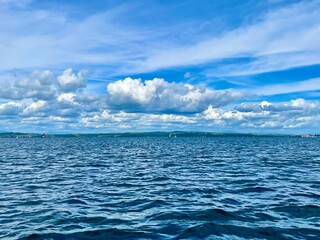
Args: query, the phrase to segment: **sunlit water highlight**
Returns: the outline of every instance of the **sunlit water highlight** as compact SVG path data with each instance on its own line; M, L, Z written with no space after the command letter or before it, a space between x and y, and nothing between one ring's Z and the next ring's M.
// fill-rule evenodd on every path
M320 138L268 137L242 137L180 138L148 137L126 138L115 138L0 139L0 238L5 239L153 239L313 239L320 239Z

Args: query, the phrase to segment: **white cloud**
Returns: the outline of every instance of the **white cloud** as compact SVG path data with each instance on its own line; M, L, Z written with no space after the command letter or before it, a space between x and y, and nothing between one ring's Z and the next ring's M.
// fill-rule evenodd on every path
M22 105L21 103L11 102L7 102L9 103L0 104L0 115L16 115L20 113L22 109Z
M258 104L256 103L243 103L236 107L235 109L241 112L253 112L270 111L276 112L297 111L309 111L314 110L318 111L320 107L320 102L318 101L312 101L310 100L308 101L304 99L300 98L296 99L295 99L288 102L272 103L266 101L262 101L262 102Z
M204 119L209 120L214 120L216 124L227 125L234 124L235 122L239 122L244 121L250 119L253 121L257 118L264 118L268 116L269 112L265 111L259 112L241 112L236 110L226 111L222 109L216 109L209 105L208 109L203 112L203 115Z
M70 92L78 90L78 89L86 87L86 77L87 73L85 70L81 70L77 75L74 74L71 68L64 70L63 74L57 77L58 83L62 90L66 92Z
M47 70L41 71L34 71L31 75L27 77L26 76L6 77L9 79L4 79L0 81L0 98L4 99L21 100L26 99L47 100L45 101L51 100L57 96L55 95L65 92L75 92L80 90L86 87L86 71L82 70L75 74L72 71L72 69L68 69L63 72L63 74L57 77L51 72Z
M107 96L109 105L114 108L130 110L130 107L133 111L158 112L199 112L204 110L210 105L217 107L224 106L234 101L239 99L242 95L238 92L232 90L216 91L204 87L187 84L181 85L183 84L172 83L168 82L163 79L156 78L152 80L147 80L143 82L141 79L137 79L126 78L126 79L117 81L112 83L109 83L107 87Z
M76 94L74 93L64 93L60 94L57 98L58 103L59 102L70 103L74 103L74 98L75 100Z
M127 113L122 111L115 113L111 113L110 110L103 110L101 114L102 115L96 115L92 118L94 119L98 119L109 120L113 122L124 122L126 121L135 119L137 115L134 113Z
M190 116L186 116L174 114L162 114L140 113L127 113L122 111L118 112L112 112L109 110L104 110L92 116L85 117L81 119L81 123L86 127L99 128L107 128L112 129L112 131L124 129L128 129L144 131L148 130L148 128L153 131L173 127L171 126L181 127L186 124L197 124L198 118L194 115ZM155 129L153 128L158 127Z
M155 79L152 81L146 81L145 86L141 81L141 79L137 79L125 78L127 79L117 81L113 83L108 84L107 89L111 99L111 101L115 101L119 104L131 104L131 102L141 104L145 104L149 103L152 99L158 87L162 86L165 80L161 79Z
M47 107L47 102L42 100L38 100L40 101L33 102L23 110L23 114L25 115L36 114L34 115L38 114L39 111L46 107Z
M317 118L319 120L320 112L320 101L309 101L302 99L296 99L288 102L274 103L274 104L263 100L261 103L243 103L235 107L235 110L229 110L217 109L210 107L202 113L203 118L207 120L211 120L218 124L226 126L236 126L239 128L265 128L278 129L297 128L305 126L318 126Z
M71 119L62 117L56 116L49 116L48 119L49 119L56 122L70 122L70 120Z
M174 114L147 114L149 115L144 115L143 118L146 121L152 121L159 120L165 123L185 123L187 124L192 123L196 123L197 121L197 119L193 116L186 116Z

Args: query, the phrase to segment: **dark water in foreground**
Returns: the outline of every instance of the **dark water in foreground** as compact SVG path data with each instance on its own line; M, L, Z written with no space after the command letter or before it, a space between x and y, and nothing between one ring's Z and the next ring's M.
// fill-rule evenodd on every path
M277 137L225 137L203 138L178 138L174 139L145 137L147 138L78 138L56 139L0 139L0 238L5 239L133 239L291 239L320 239L320 139Z

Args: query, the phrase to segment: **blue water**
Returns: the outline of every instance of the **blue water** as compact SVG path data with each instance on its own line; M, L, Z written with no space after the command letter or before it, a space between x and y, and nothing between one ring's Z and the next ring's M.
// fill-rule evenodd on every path
M164 137L114 138L97 138L21 139L0 139L0 238L7 239L138 239L320 239L320 138L271 137L233 137L189 138L185 137L170 139Z

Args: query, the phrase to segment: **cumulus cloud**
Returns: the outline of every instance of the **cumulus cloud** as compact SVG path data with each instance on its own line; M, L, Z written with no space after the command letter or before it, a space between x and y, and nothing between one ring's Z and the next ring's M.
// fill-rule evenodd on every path
M263 101L259 104L255 103L249 103L251 102L242 103L239 105L235 107L235 109L241 112L253 112L270 111L275 112L296 111L303 111L318 110L320 106L318 101L308 101L304 99L300 98L289 101L290 102L278 103L273 104L267 101Z
M15 115L20 113L22 109L22 104L14 102L7 102L9 103L0 104L0 115Z
M19 76L11 77L10 81L3 79L0 80L0 100L5 103L1 105L0 117L3 118L6 116L16 116L17 119L24 119L34 117L63 117L75 118L84 113L85 114L98 111L105 107L106 103L104 97L92 95L85 91L86 81L86 73L83 69L77 73L73 73L72 69L67 69L61 74L55 74L48 70L40 71L35 71L29 76Z
M214 120L217 124L221 124L225 125L228 124L232 124L235 122L243 121L255 118L264 118L270 114L270 113L266 111L256 112L250 111L252 112L241 112L236 110L232 110L226 111L222 109L215 109L210 106L209 107L209 108L203 112L203 117L208 120Z
M74 93L64 93L60 94L57 98L58 103L59 102L68 103L74 103L74 98L75 100L76 94Z
M24 77L18 80L14 79L5 79L0 82L0 98L4 99L19 100L28 98L41 99L45 99L52 98L56 91L54 87L46 82L45 78L50 79L51 75L49 76L48 72L44 71L45 72L35 72L29 77Z
M77 73L73 73L72 69L68 68L61 75L55 76L52 72L47 70L41 71L34 71L30 76L26 76L2 80L0 83L0 99L19 100L27 99L44 100L50 100L54 98L59 94L65 92L75 92L80 90L86 87L86 71L82 70Z
M205 109L210 105L216 107L224 106L234 101L239 99L242 95L238 92L231 90L216 91L204 87L185 84L170 83L160 78L155 78L152 80L143 81L140 79L125 78L127 79L117 81L107 85L107 96L109 105L114 108L135 111L158 112L170 112L191 113L203 111Z
M209 108L202 113L204 119L213 121L217 124L222 125L236 126L244 128L266 128L279 129L296 128L304 126L315 126L319 125L317 121L320 115L320 101L309 101L299 98L301 99L295 99L288 102L272 103L265 101L258 103L242 103L231 110L215 109L210 106Z
M173 114L161 114L139 113L127 113L122 111L118 112L113 112L109 110L104 110L101 112L81 119L81 123L85 127L100 129L109 129L109 131L112 131L125 129L129 129L137 131L155 130L155 126L157 131L161 129L164 130L169 130L173 127L178 129L190 124L197 125L200 120L194 115L185 116L181 115Z
M46 101L40 100L32 103L23 110L22 114L25 115L29 115L31 114L38 115L41 111L42 110L46 107L48 107L48 103Z
M86 87L86 79L87 71L83 70L81 70L76 76L73 72L71 68L69 68L64 71L62 75L58 76L57 81L58 79L58 83L62 90L66 92L70 92L78 90L78 89Z

